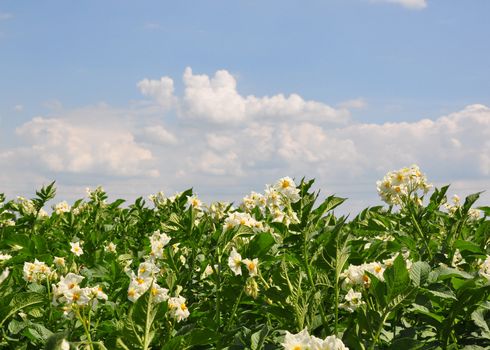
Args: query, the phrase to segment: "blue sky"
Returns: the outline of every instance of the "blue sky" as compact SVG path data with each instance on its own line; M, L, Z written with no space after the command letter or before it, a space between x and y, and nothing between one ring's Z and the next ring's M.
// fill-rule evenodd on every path
M490 125L490 47L488 43L490 2L483 0L466 1L446 0L193 1L1 1L0 6L0 128L0 163L4 169L2 193L27 195L48 179L57 179L61 194L69 199L83 195L82 187L103 184L115 193L129 197L161 190L172 192L193 186L208 200L228 197L231 201L284 175L314 177L325 192L336 192L352 198L352 208L378 203L373 182L385 172L416 161L435 183L453 182L460 192L489 189L490 169ZM225 72L213 84L227 87L222 91L213 87L212 78L218 71ZM202 74L211 79L211 89L198 82ZM162 76L172 80L172 88L157 84ZM111 147L124 153L100 158ZM285 98L269 101L264 98L280 94ZM192 70L184 81L183 74L189 66ZM208 102L216 103L216 110L209 109ZM289 100L290 93L301 99ZM424 118L434 124L420 123ZM127 166L120 165L127 156ZM416 144L410 146L409 135Z

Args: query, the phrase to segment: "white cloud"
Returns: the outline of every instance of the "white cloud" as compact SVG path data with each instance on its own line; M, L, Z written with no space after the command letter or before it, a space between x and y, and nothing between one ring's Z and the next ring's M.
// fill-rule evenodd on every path
M427 0L371 0L371 2L381 3L380 2L390 3L402 5L404 7L417 10L423 9L427 7Z
M153 80L145 79L139 82L137 85L142 94L153 98L165 109L170 109L175 107L176 99L173 94L174 90L173 80L168 77L163 77L159 80Z
M160 125L154 125L152 126L147 126L142 129L142 141L152 142L152 143L164 145L173 145L178 143L177 137Z
M273 119L291 119L312 120L335 123L346 123L349 117L349 112L345 108L337 109L323 103L315 101L307 101L297 94L291 94L287 96L280 94L271 96L257 97L253 95L243 96L238 92L236 79L226 70L218 70L213 77L193 74L192 70L188 67L183 74L184 92L182 97L174 97L173 92L173 80L168 77L162 77L160 81L145 79L138 83L140 90L144 95L152 97L161 105L167 109L177 103L180 115L188 119L206 121L216 123L225 123L237 124L254 119L268 118Z
M121 116L104 106L81 111L76 111L64 116L53 118L36 117L17 128L16 132L26 143L28 147L18 150L24 157L27 150L33 162L37 161L47 170L53 172L84 173L92 173L119 176L158 176L158 171L151 167L154 158L152 152L137 143L131 131L119 121L119 125L115 124ZM107 113L110 120L102 120ZM86 117L80 118L80 114ZM98 118L101 122L96 122Z
M13 109L16 112L22 112L24 110L24 106L20 104L18 104L14 106Z

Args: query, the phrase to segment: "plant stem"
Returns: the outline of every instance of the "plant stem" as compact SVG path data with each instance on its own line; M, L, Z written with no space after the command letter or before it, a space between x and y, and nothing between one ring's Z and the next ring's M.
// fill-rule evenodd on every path
M153 294L151 290L150 290L148 294L148 298L146 314L145 328L145 332L143 342L143 350L147 350L149 347L151 341L149 336L152 322L150 319L151 318L152 298ZM153 280L152 282L151 286L152 284L153 286Z
M75 312L77 317L80 321L81 322L88 340L88 344L91 350L94 350L93 344L90 333L90 329L88 325L87 327L87 321L84 316L80 312L79 305L75 306Z
M387 308L384 312L381 318L381 321L375 334L373 338L373 342L370 347L369 349L374 350L377 343L387 317L389 314L389 308Z
M237 298L232 310L232 313L229 319L228 323L227 328L230 329L233 323L232 323L237 310L237 309L242 297L244 289L244 287L242 287L239 295Z
M317 292L316 286L314 282L312 274L310 265L308 260L307 245L307 235L305 230L303 237L304 235L304 257L307 274L309 282L315 295ZM324 331L326 331L328 326L326 318L324 308L323 310L322 300L320 296L319 304L319 308Z
M215 268L216 278L216 300L215 315L217 323L217 329L220 329L221 325L220 305L221 299L221 259L219 251L219 247L218 249L218 265L216 269ZM214 270L214 265L213 268Z

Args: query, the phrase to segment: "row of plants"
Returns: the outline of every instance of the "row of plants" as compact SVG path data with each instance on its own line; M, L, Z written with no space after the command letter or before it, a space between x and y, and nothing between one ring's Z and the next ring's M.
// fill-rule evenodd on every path
M387 205L367 208L354 217L336 215L334 210L346 200L332 195L319 201L320 193L312 191L313 180L282 178L261 193L251 192L237 205L219 202L206 205L190 190L168 197L161 192L125 205L122 198L110 203L102 187L87 191L87 197L72 204L59 202L46 211L56 194L54 183L41 188L33 199L0 197L0 348L7 349L287 349L481 349L490 347L490 227L488 206L473 207L480 194L447 200L448 185L434 190L416 165L389 173L377 183L378 194Z

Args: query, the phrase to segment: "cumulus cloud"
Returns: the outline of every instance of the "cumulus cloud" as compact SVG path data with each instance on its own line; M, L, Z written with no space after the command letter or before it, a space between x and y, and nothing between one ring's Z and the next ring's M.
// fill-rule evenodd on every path
M178 143L176 136L162 126L160 125L153 125L144 127L141 131L141 140L147 142L164 145L174 145Z
M176 99L173 94L174 90L174 85L172 79L168 77L163 77L159 80L153 80L145 79L139 82L137 85L142 94L153 98L165 109L170 109L175 107Z
M195 179L202 179L209 175L218 175L237 178L246 183L252 179L268 177L269 181L284 175L300 177L316 178L319 186L352 198L369 198L370 204L378 202L374 182L389 171L415 163L420 165L431 181L442 184L452 182L465 183L467 187L473 185L474 192L489 189L490 155L490 109L482 105L471 105L462 110L434 120L425 119L410 123L404 122L379 124L371 123L356 123L334 128L318 123L303 121L274 123L270 121L254 122L245 128L224 129L208 133L200 147L196 147L189 154L187 164L195 164ZM255 183L248 188L258 188Z
M92 109L90 117L78 118L79 111L63 117L52 118L36 117L20 126L16 130L17 135L21 137L27 145L25 149L17 150L25 155L27 149L33 161L37 159L46 170L54 172L83 173L94 173L118 176L158 176L158 170L151 167L154 158L152 152L136 142L134 136L130 130L121 125L108 125L117 121L111 118L112 122L107 121L95 122L100 113L108 112L104 106L102 110Z
M371 2L382 3L380 2L398 4L406 8L418 10L423 9L427 7L427 0L371 0Z
M184 89L183 96L179 97L174 96L173 81L170 77L163 77L159 80L153 80L145 79L138 83L138 87L144 95L152 97L161 105L166 108L178 104L178 111L183 118L206 121L220 124L227 123L235 124L263 118L278 119L290 119L313 120L334 123L346 123L349 117L349 112L346 108L336 109L321 102L306 100L299 95L294 93L287 96L281 94L259 97L253 95L243 96L238 92L236 79L227 70L219 70L213 76L193 74L192 69L188 67L184 72L183 79Z
M283 176L316 178L318 188L351 198L357 207L380 203L375 191L375 181L391 170L417 163L433 182L440 184L454 182L462 194L490 189L490 108L480 104L471 105L453 113L433 119L425 119L412 122L364 123L345 119L346 108L362 107L362 99L346 101L344 106L333 108L317 101L306 101L298 95L265 97L245 96L238 93L235 78L226 71L219 71L214 76L194 75L189 68L184 75L183 93L175 96L173 82L169 77L154 81L144 80L138 85L142 93L156 101L135 104L130 109L118 109L103 105L76 110L52 111L51 115L35 118L19 126L16 133L20 146L0 151L0 166L3 170L0 179L25 179L16 175L29 173L33 179L50 179L62 172L66 182L75 181L72 177L105 176L121 194L126 183L131 179L131 190L138 195L163 189L168 193L169 189L180 190L193 186L207 200L225 199L236 201L250 190L262 190L264 183L270 183ZM490 196L484 193L483 200L489 202ZM10 164L23 163L15 168ZM168 114L162 115L162 106ZM227 196L218 198L217 193Z

